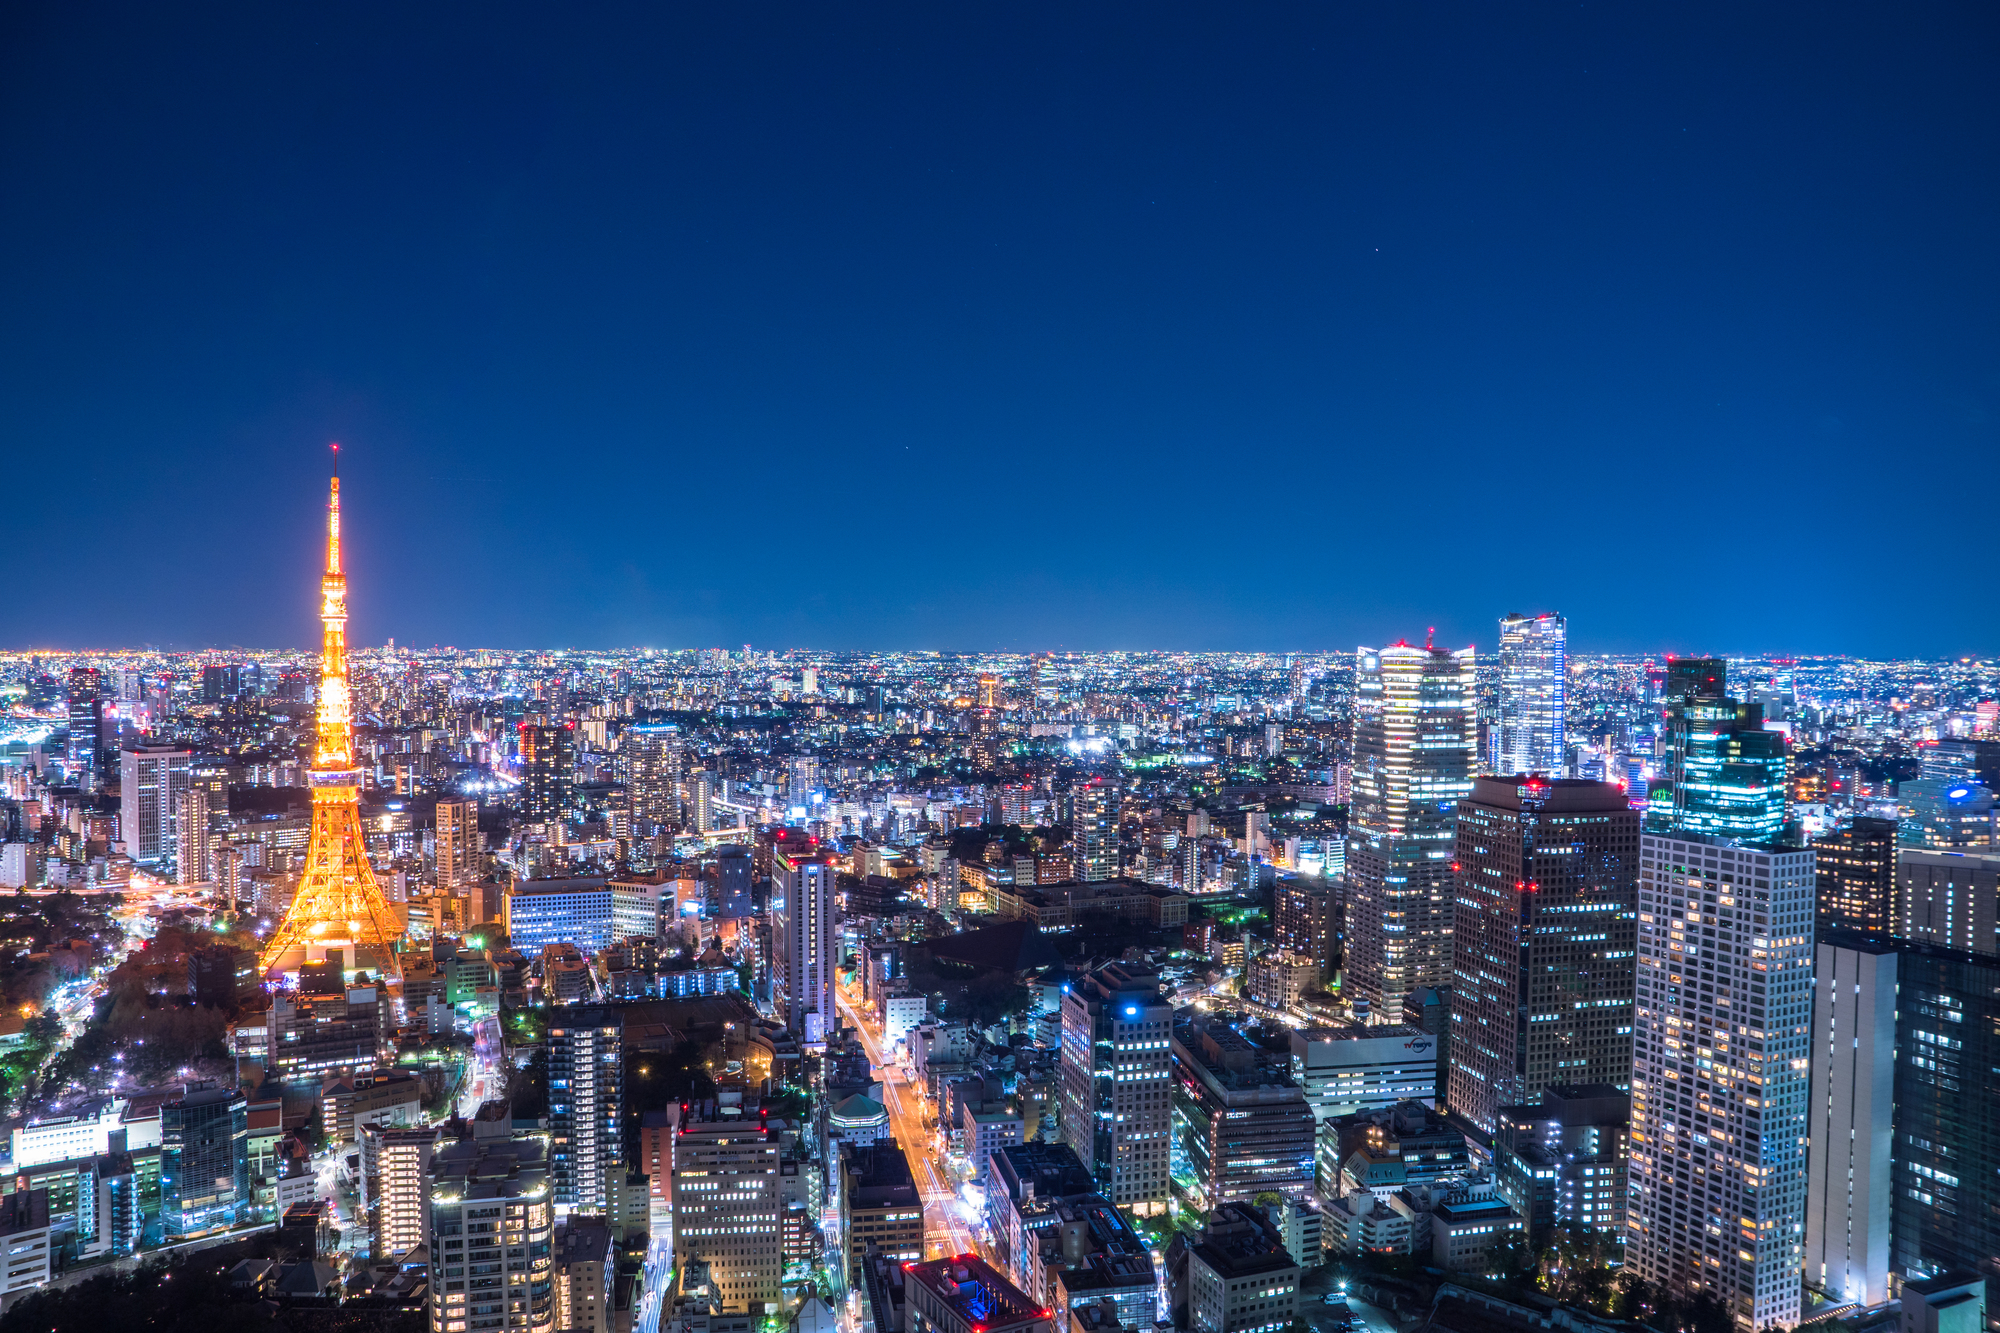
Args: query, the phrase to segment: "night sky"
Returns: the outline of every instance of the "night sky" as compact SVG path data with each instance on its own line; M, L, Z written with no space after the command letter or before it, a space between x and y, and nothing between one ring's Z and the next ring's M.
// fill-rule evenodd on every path
M1503 612L1562 610L1578 651L2000 652L1991 522L2000 456L2000 9L1968 5L1000 5L10 5L0 17L0 471L7 499L0 645L310 646L328 440L342 441L356 641L475 646L1334 649L1407 637L1491 648Z

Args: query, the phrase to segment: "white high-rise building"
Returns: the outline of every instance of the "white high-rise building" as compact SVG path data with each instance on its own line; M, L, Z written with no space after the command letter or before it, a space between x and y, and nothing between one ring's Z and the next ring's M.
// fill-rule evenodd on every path
M773 857L771 911L776 988L782 995L787 1027L808 1043L824 1041L828 1031L838 1027L834 995L838 942L835 932L836 869L830 857L814 849L779 847Z
M1498 684L1497 712L1488 735L1488 773L1499 775L1532 774L1566 776L1566 621L1554 613L1530 616L1514 613L1499 621Z
M154 866L176 858L182 798L190 786L191 751L168 746L141 745L121 752L121 803L120 836L133 860Z
M1889 1299L1891 1219L1893 1199L1894 1081L1899 954L1890 942L1832 931L1817 943L1808 1128L1810 1147L1805 1267L1807 1278L1836 1298L1870 1306Z
M370 1123L357 1128L362 1160L363 1213L368 1214L374 1257L383 1258L404 1254L426 1243L431 1161L441 1139L437 1128L412 1128Z
M1800 1319L1806 1202L1808 1061L1812 1052L1814 861L1812 850L1743 845L1708 836L1647 834L1641 838L1627 1259L1646 1280L1688 1299L1706 1290L1722 1302L1739 1330L1762 1330L1793 1326Z

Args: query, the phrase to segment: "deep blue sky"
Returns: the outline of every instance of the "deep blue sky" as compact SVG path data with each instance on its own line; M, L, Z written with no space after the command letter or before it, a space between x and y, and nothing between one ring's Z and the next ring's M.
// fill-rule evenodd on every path
M908 5L13 5L0 20L0 469L8 495L0 644L310 644L326 440L344 442L357 639L492 645L1333 648L1423 634L1490 646L1502 612L1561 609L1579 649L2000 652L1989 524L2000 460L2000 19L1992 5Z

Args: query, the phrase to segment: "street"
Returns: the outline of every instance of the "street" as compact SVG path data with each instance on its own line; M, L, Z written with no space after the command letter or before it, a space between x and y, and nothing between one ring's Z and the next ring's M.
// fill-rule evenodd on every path
M979 1253L971 1227L959 1216L960 1199L933 1152L933 1136L924 1124L922 1091L906 1083L891 1054L883 1051L877 1034L853 1007L844 991L838 994L838 1004L857 1031L863 1045L882 1080L892 1136L905 1151L924 1204L926 1255Z

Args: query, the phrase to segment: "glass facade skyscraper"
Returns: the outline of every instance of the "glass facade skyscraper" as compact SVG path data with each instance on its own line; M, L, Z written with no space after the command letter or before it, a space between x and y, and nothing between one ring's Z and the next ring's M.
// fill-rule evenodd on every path
M1777 844L1784 836L1788 810L1789 753L1784 733L1764 730L1761 704L1738 702L1726 693L1726 664L1718 659L1676 659L1669 663L1666 686L1666 753L1661 785L1650 795L1647 830L1719 837L1757 844Z
M247 1100L238 1091L210 1087L191 1091L161 1107L160 1208L167 1235L182 1236L237 1224L245 1219L249 1203Z
M1397 644L1383 649L1363 648L1358 651L1348 859L1350 945L1347 982L1357 997L1395 1013L1403 998L1418 987L1450 984L1452 967L1453 859L1457 804L1471 792L1477 754L1473 689L1474 651Z
M1565 619L1553 612L1532 617L1516 613L1502 618L1499 627L1497 714L1490 729L1487 771L1498 775L1527 774L1563 775L1567 764L1565 721L1567 672Z

